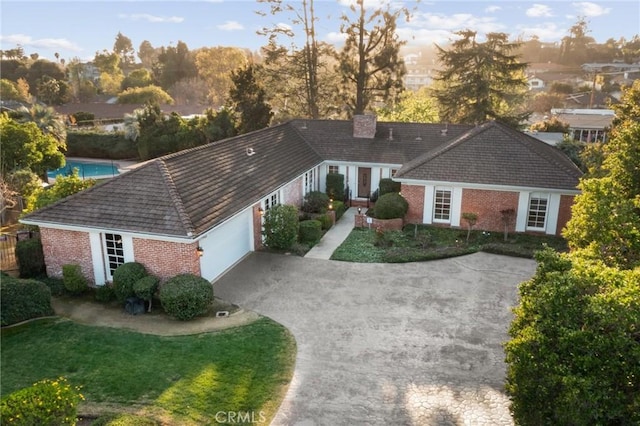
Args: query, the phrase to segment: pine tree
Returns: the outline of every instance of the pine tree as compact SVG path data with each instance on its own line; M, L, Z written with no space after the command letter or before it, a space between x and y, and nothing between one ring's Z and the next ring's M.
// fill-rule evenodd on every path
M238 134L242 134L267 127L273 114L270 107L266 101L266 93L264 89L258 82L256 78L256 66L251 64L246 67L233 72L231 77L233 85L229 93L231 106L238 115Z

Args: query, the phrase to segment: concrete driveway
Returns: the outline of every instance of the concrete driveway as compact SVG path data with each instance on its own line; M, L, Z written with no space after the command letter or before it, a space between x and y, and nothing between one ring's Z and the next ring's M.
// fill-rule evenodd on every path
M213 286L217 296L272 318L289 328L297 339L298 351L295 374L286 397L272 425L513 425L503 388L505 377L504 355L501 344L507 339L507 330L512 317L510 309L517 301L517 284L531 277L535 269L535 261L481 253L439 261L404 264L357 264L254 252Z

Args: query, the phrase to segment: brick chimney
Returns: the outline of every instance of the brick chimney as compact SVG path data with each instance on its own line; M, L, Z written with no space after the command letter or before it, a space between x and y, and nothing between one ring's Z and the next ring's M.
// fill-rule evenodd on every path
M355 115L353 118L353 138L361 138L374 139L376 132L376 126L377 120L376 115L371 114L369 115Z

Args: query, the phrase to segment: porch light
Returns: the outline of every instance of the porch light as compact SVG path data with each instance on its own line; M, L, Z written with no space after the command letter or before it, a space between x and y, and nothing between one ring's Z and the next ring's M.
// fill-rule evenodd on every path
M261 207L259 207L258 210L259 215L262 216L264 215L264 209Z
M329 210L333 210L333 198L330 198L328 208Z
M361 215L362 211L361 207L358 207L358 214Z
M202 257L204 253L204 249L200 246L198 246L196 250L198 256L201 257Z

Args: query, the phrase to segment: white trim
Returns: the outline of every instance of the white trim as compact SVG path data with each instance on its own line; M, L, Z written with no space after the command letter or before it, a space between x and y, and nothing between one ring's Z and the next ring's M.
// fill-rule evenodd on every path
M439 186L460 187L466 189L477 189L492 190L514 192L526 191L529 192L540 192L555 193L565 195L575 195L580 194L580 190L559 189L547 188L514 186L503 185L483 184L460 182L436 181L430 181L398 178L394 178L395 181L409 185L422 186L428 185Z
M451 226L460 227L462 198L463 188L459 187L453 187L452 190L451 200L450 219Z
M321 164L328 165L336 165L340 166L369 167L383 167L395 168L399 170L402 166L402 164L396 163L378 163L368 162L346 161L340 161L326 160Z
M558 219L559 214L560 204L561 195L557 194L551 194L548 201L547 212L547 218L546 233L551 235L555 235L557 231Z
M525 191L519 192L518 206L516 218L516 232L525 232L527 222L528 218L529 200L529 192Z
M121 233L123 248L125 264L127 262L134 262L135 260L134 258L133 239L131 236L127 235L122 235Z
M105 274L105 268L103 252L102 247L102 242L101 233L91 232L89 234L91 254L92 263L93 265L94 281L97 286L101 286L106 283Z
M430 186L424 186L425 190L424 204L423 209L423 223L428 224L433 224L433 212L435 196L435 186L428 185Z

